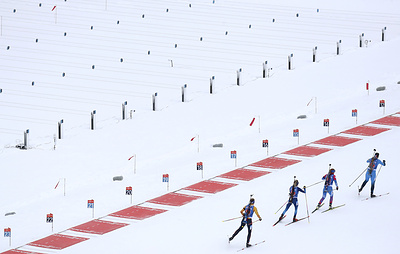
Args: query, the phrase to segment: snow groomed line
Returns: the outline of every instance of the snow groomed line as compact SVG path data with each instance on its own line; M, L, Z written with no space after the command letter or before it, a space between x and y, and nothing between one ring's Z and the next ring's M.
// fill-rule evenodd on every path
M184 190L189 190L195 192L215 194L238 185L237 184L215 181L215 178L223 178L241 181L249 181L273 173L265 170L266 168L275 169L282 169L301 162L301 160L297 160L281 158L276 156L283 155L293 155L303 157L314 157L334 149L326 148L314 147L307 145L303 145L276 155L234 170L212 178L166 194L144 202L140 204L150 203L165 206L182 206L203 197L199 196L177 193L177 191ZM400 111L388 116L380 118L365 124L313 142L309 144L323 145L341 147L363 140L362 138L339 136L341 134L369 137L391 130L390 128L367 126L369 124L400 127ZM90 236L86 237L78 237L57 233L27 244L27 246L33 246L45 249L60 250L90 239ZM96 219L69 229L68 230L79 232L83 234L91 234L102 235L126 226L131 225L128 223L120 223ZM106 216L116 217L133 220L143 220L168 211L168 210L152 208L139 205L135 205L113 213ZM2 254L27 253L36 254L41 254L37 252L18 250L26 245L0 253ZM250 169L246 169L247 166L259 168L259 170Z

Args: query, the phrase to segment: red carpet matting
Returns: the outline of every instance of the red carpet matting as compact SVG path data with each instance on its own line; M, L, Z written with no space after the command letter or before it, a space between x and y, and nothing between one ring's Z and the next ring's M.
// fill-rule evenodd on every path
M284 154L295 155L299 156L312 157L317 156L321 154L333 150L328 148L323 148L308 146L302 146L282 153Z
M225 178L238 180L249 181L262 176L271 173L267 171L250 170L248 169L244 169L240 168L242 169L237 169L226 173L219 176L220 177Z
M78 232L86 233L103 235L104 234L115 230L122 227L129 225L130 224L113 222L101 220L93 220L88 222L74 227L69 229L70 230Z
M158 204L173 206L181 206L186 204L194 200L196 200L201 198L203 197L197 196L183 194L173 193L169 193L164 195L148 201L147 202Z
M41 253L28 251L16 250L11 250L4 252L0 253L1 254L43 254Z
M395 126L399 126L400 128L400 117L390 116L386 116L388 117L381 118L370 123L384 125Z
M365 136L373 136L389 130L391 129L386 128L382 128L367 126L359 126L343 132L341 133L350 134Z
M342 147L353 143L359 141L363 139L354 138L339 136L332 136L313 142L314 144L318 144L334 146L338 146Z
M190 186L184 188L184 190L188 190L200 192L209 193L216 193L227 189L233 187L237 185L238 184L230 183L219 182L217 181L206 180L201 182L200 182Z
M111 214L109 215L111 216L123 218L130 219L142 220L156 215L167 211L167 210L151 208L138 206L133 206L128 208L127 208Z
M53 235L49 236L39 240L29 243L28 244L28 245L37 247L60 250L71 246L84 241L89 240L89 238L80 237L57 234Z
M301 162L301 160L297 160L287 159L275 157L270 157L265 159L254 163L249 165L250 166L266 168L279 169L281 169L297 163L300 162Z

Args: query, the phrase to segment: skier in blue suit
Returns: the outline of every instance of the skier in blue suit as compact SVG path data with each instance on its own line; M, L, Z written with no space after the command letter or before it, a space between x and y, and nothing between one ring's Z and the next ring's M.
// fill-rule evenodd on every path
M295 209L293 220L293 222L297 221L296 217L298 208L298 195L299 191L305 193L306 193L306 188L304 185L304 190L299 187L298 188L299 181L297 180L295 180L293 184L294 185L289 188L289 200L287 205L285 209L281 215L279 219L279 221L282 220L285 214L292 204L294 205Z
M318 208L322 206L322 203L326 197L327 194L331 195L330 196L330 200L329 207L332 208L333 198L333 190L332 186L334 182L336 186L336 190L338 190L338 186L336 178L337 177L333 174L335 173L335 169L333 168L331 168L329 172L329 173L322 177L322 180L325 180L325 184L323 190L323 195L318 204L317 207Z
M381 165L386 166L386 163L384 159L383 162L379 159L379 153L375 153L374 157L371 158L367 160L367 163L369 163L368 169L365 176L365 180L362 184L360 189L359 190L359 194L370 179L371 179L371 197L375 197L375 195L373 194L375 186L376 174L376 169L378 165Z

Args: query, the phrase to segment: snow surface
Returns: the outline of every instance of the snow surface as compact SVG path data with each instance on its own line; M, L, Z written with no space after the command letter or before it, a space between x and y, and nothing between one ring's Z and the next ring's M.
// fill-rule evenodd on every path
M125 194L125 187L133 186L133 205L168 193L161 174L170 174L169 190L174 191L201 181L202 177L195 164L201 160L204 164L204 180L266 158L266 150L260 145L263 139L269 139L269 157L299 146L292 134L293 129L300 129L300 146L357 126L350 110L358 109L358 126L400 111L400 75L398 65L400 38L400 2L387 0L375 1L255 1L133 1L114 0L98 1L0 1L1 26L0 48L0 170L0 226L12 228L12 244L4 236L0 245L0 251L16 248L44 253L234 253L245 245L246 228L228 245L227 238L239 225L239 221L221 222L237 215L253 193L263 221L254 224L252 242L267 241L263 244L244 251L254 253L397 253L396 236L400 224L397 218L399 188L397 188L400 132L399 126L383 133L311 158L285 155L279 157L301 159L302 162L248 182L217 179L221 181L239 183L236 187L214 194L194 193L205 197L180 207L168 207L147 203L143 206L168 209L165 213L140 221L112 218L106 219L132 224L102 236L83 234L65 230L91 220L93 215L86 205L88 199L95 199L95 219L130 206L130 199ZM334 204L347 203L344 207L324 214L314 213L309 219L287 227L282 224L271 227L280 215L274 213L285 202L294 175L298 178L301 186L316 183L326 172L330 163L335 168L340 189L335 192ZM382 168L376 183L376 194L390 192L388 196L361 202L369 193L369 183L359 197L356 190L364 175L349 189L349 184L361 173L372 153L375 148L388 165ZM33 247L26 244L52 234L51 225L44 222L48 213L54 213L54 232L90 237L87 241L59 251ZM307 201L310 213L321 197L322 185L308 188ZM64 119L62 140L57 140L55 151L53 139L60 119ZM132 119L121 121L121 106L126 100L128 112L134 110ZM14 148L23 142L23 131L30 130L28 151ZM298 218L307 215L305 196L300 194ZM262 64L266 61L271 69L269 78L262 79ZM90 114L95 109L97 114L96 130L90 130ZM181 102L181 86L188 84L186 102ZM368 43L362 48L358 47L358 38L363 32ZM242 68L242 86L236 86L236 71ZM215 75L215 94L209 94L209 81ZM287 71L287 57L293 55L294 70ZM237 168L229 155L232 149L238 152ZM153 112L151 97L158 93L157 111ZM336 43L342 39L341 55L336 57ZM321 124L325 118L330 118L330 132ZM312 63L312 49L317 46L317 63ZM381 42L381 30L386 27L386 42ZM386 100L385 112L378 106L381 99ZM284 222L289 222L294 211L291 207ZM124 176L123 181L112 181L113 176ZM66 178L66 196L62 180L55 190L58 181ZM137 160L135 175L133 168L133 154ZM386 91L375 91L378 86L386 86ZM212 148L215 143L223 143L223 148ZM369 93L364 89L367 82L371 85ZM297 120L304 113L308 119ZM3 216L11 211L16 215ZM255 125L248 126L255 117Z

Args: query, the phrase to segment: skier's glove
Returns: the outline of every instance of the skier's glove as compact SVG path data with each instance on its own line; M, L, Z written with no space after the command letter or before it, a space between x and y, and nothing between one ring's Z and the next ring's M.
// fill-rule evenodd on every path
M337 186L336 189L337 190L340 188Z
M259 218L259 221L262 221L262 218Z
M383 165L386 166L386 163L384 159L383 161Z

